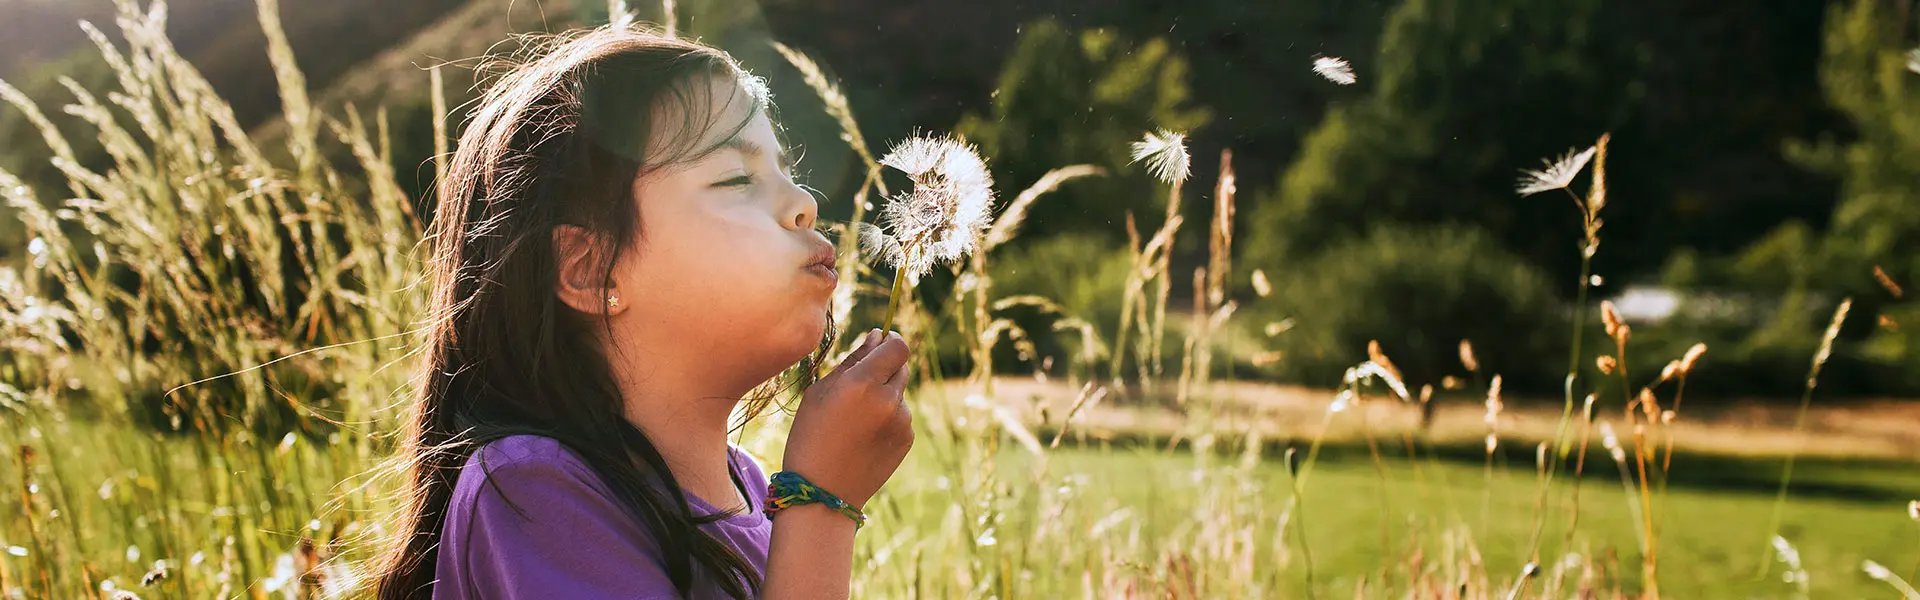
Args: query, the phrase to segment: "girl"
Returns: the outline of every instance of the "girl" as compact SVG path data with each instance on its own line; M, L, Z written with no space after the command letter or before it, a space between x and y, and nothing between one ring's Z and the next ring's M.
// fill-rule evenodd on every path
M483 93L458 143L433 219L432 326L405 452L413 464L402 539L390 548L376 585L380 598L509 598L846 597L858 510L892 474L912 444L911 417L901 400L909 348L898 334L874 330L832 373L810 380L832 337L828 303L836 282L833 247L815 230L816 202L791 179L764 85L717 49L635 30L604 28L555 39ZM727 441L729 415L744 401L747 419L764 409L781 381L808 386L796 413L783 461L790 492L799 480L846 504L784 498L777 519L766 514L769 480L754 461Z

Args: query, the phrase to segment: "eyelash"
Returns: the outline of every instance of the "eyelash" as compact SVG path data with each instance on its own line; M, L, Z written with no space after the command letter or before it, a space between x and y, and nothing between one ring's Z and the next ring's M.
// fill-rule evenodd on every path
M741 175L715 184L720 187L737 187L751 185L754 181L750 175Z

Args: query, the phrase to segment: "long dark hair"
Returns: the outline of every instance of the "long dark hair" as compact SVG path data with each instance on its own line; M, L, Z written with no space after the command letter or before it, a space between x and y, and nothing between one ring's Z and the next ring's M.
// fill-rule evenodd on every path
M696 526L728 517L727 513L696 516L659 452L643 432L622 417L623 399L590 327L608 322L604 308L596 315L576 312L556 297L557 263L551 235L558 225L582 225L595 235L594 268L610 281L614 262L640 228L632 182L662 167L698 158L745 127L747 119L772 109L763 84L718 49L641 30L607 27L556 36L534 47L485 91L471 112L440 191L427 241L432 245L430 318L424 343L425 363L416 382L415 414L405 433L401 457L411 462L406 506L377 576L377 595L384 600L430 597L440 538L457 475L469 455L486 442L521 432L552 437L580 455L659 542L666 572L682 596L708 577L733 598L756 596L762 583L747 560ZM806 385L827 345L770 383ZM706 123L714 107L743 100L752 104L747 118L735 123ZM781 387L762 385L764 393L747 399L747 418L763 411ZM686 115L684 127L656 128L656 116ZM713 77L738 83L726 97L713 93ZM672 140L649 140L664 130L674 133Z

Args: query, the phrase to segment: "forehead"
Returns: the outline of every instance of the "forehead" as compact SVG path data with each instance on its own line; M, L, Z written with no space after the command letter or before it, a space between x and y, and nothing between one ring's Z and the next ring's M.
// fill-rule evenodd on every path
M615 60L592 67L581 82L578 130L600 148L648 167L668 166L697 158L718 148L766 108L767 98L764 82L725 63L685 69Z
M764 92L754 89L754 84L741 78L716 75L701 77L663 95L649 110L653 126L648 127L647 164L688 163L719 153L731 151L753 154L779 151L778 142L764 108Z

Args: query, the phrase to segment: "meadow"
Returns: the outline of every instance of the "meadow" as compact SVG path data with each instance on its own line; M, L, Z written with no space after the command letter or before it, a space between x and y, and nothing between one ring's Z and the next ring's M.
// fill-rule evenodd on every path
M1280 393L1234 376L1236 366L1268 359L1260 345L1287 328L1238 318L1286 278L1234 264L1235 180L1225 148L1220 173L1186 173L1184 141L1157 131L1141 141L1163 184L1138 193L1164 205L1164 214L1125 214L1132 233L1120 320L1095 323L1047 298L998 293L988 267L1036 202L1098 169L1061 164L1036 181L1002 182L1003 201L974 254L935 271L953 284L918 289L871 261L856 238L868 205L899 189L828 72L796 49L780 47L837 122L866 173L849 220L833 224L844 256L835 319L857 332L887 317L916 340L916 446L907 464L871 506L856 558L855 597L1496 598L1575 597L1911 597L1920 554L1920 468L1911 401L1829 406L1817 396L1819 374L1850 304L1839 304L1824 340L1805 349L1809 371L1800 402L1758 412L1684 397L1689 374L1713 368L1710 348L1675 356L1660 373L1626 372L1631 328L1578 282L1564 397L1525 399L1503 396L1499 375L1482 372L1467 343L1451 381L1408 382L1380 347L1358 348L1346 377ZM61 130L12 86L0 85L0 99L35 123L65 186L40 190L0 171L0 194L31 236L26 262L0 267L0 487L0 595L25 598L354 597L364 595L361 563L384 538L396 483L391 438L405 406L421 307L421 216L396 180L386 111L372 106L327 115L312 106L271 0L257 1L284 106L284 131L270 138L249 132L164 37L164 5L119 0L118 40L89 29L117 77L108 90L69 86L84 131ZM1535 177L1546 193L1572 197L1583 263L1600 250L1606 204L1606 138ZM737 441L775 469L788 415L777 410L745 425ZM458 127L430 69L439 156ZM108 165L81 165L67 137L86 135L108 149ZM1196 270L1175 273L1174 249L1191 236L1202 250ZM1186 221L1182 204L1203 196L1209 219ZM1011 314L1048 315L1047 330L1027 330ZM1177 279L1194 298L1170 298Z

